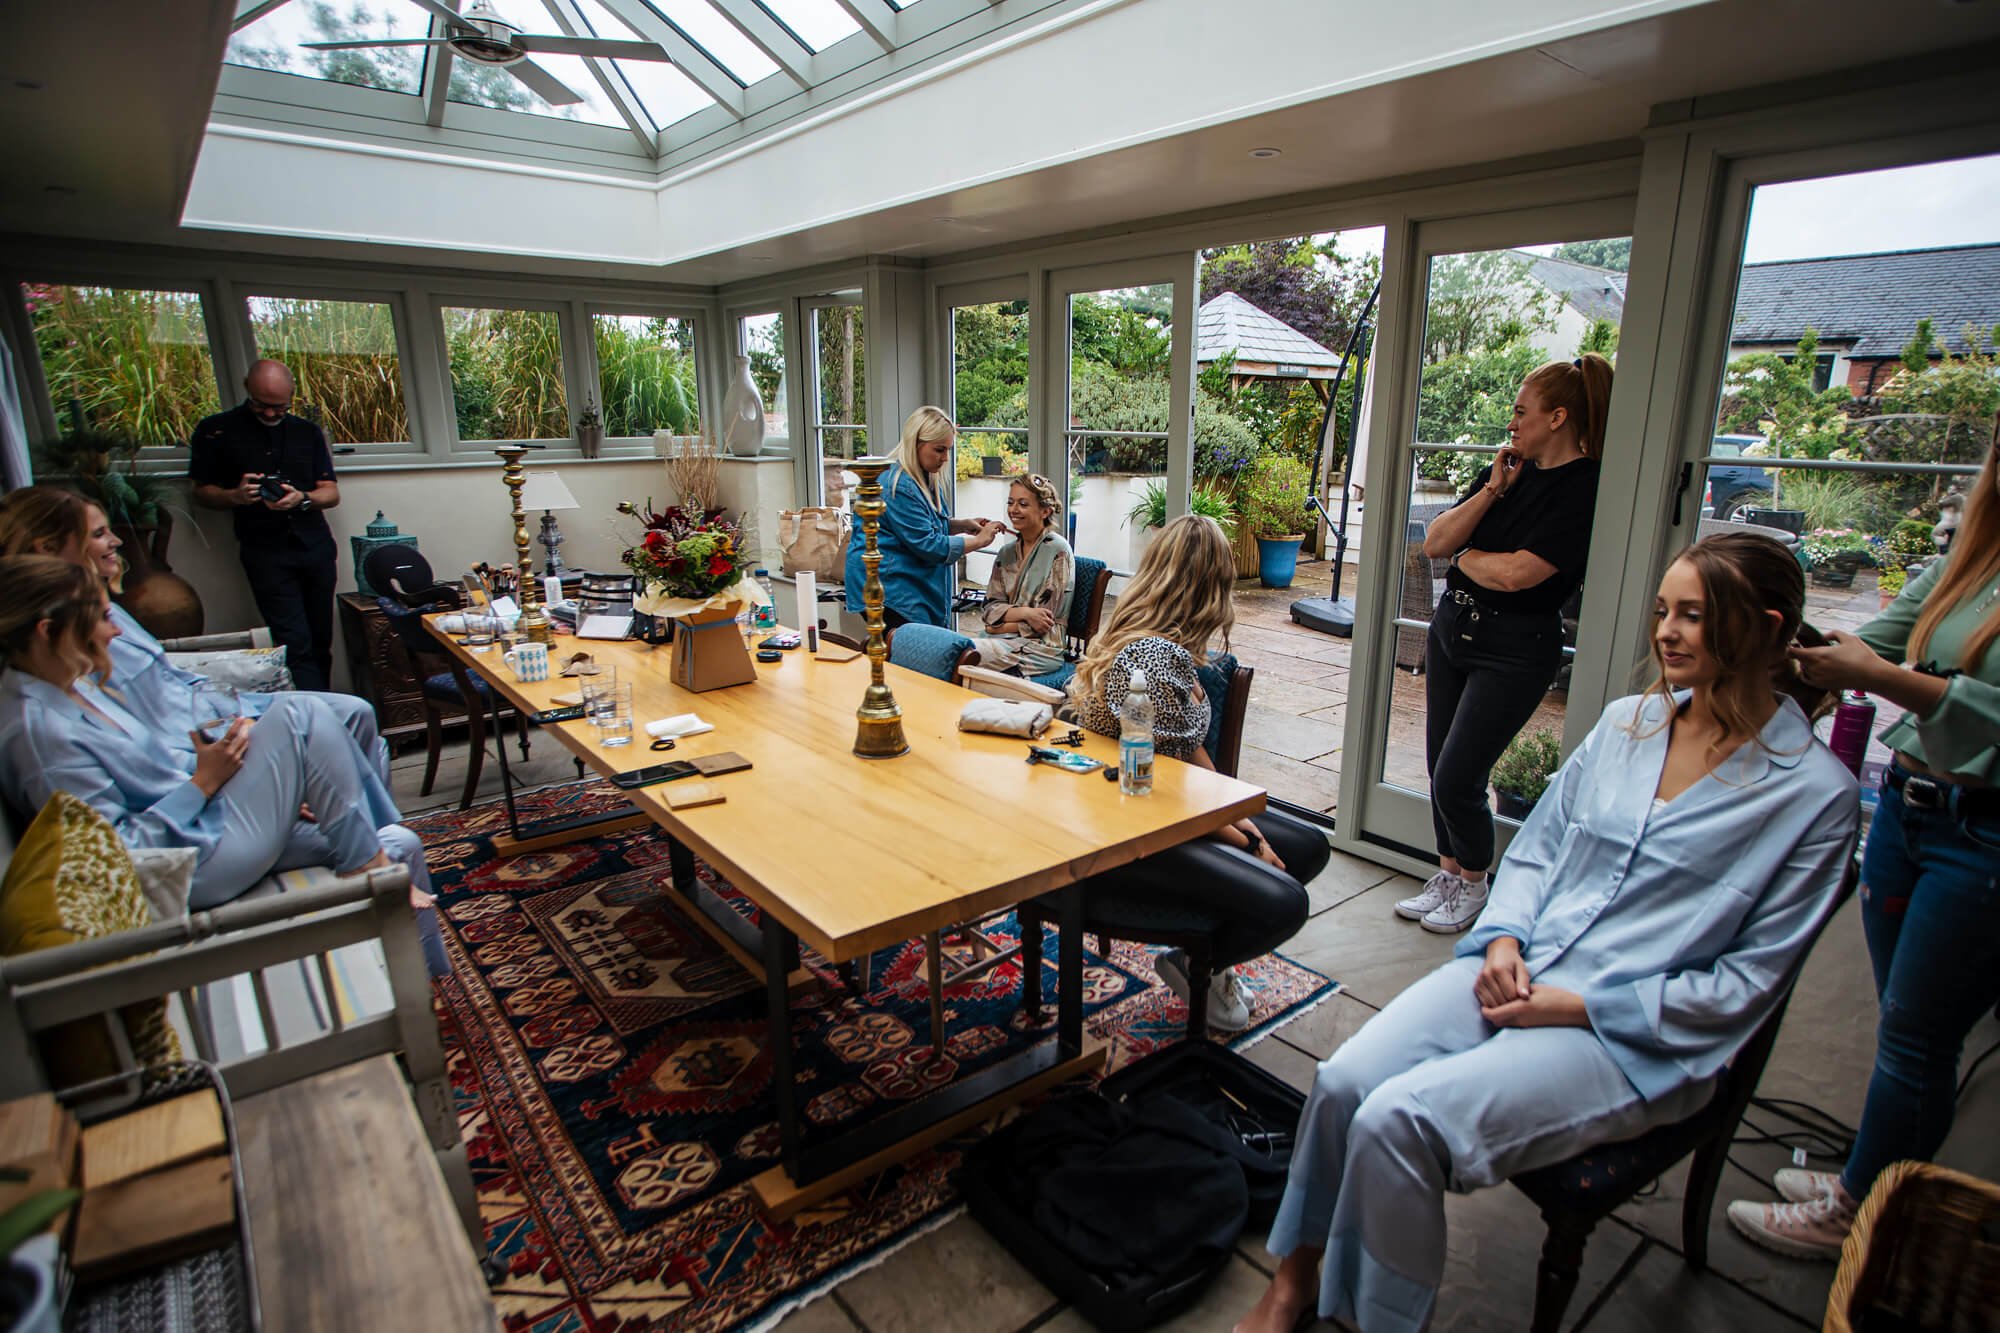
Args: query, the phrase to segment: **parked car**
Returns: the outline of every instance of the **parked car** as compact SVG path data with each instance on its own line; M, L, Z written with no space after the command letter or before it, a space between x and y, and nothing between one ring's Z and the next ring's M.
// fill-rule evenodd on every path
M1711 464L1708 471L1701 514L1705 517L1729 519L1745 508L1771 506L1774 481L1770 469L1744 465ZM1730 434L1715 437L1711 451L1712 455L1742 456L1749 446L1765 444L1764 436Z

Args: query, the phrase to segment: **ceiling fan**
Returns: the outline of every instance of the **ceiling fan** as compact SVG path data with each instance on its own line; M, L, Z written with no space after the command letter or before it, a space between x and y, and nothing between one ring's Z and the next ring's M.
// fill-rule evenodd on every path
M477 0L461 14L435 0L411 0L445 22L445 37L302 43L308 48L326 50L402 46L447 46L465 59L504 69L550 105L578 104L585 99L527 57L531 53L576 55L662 61L671 61L664 49L652 42L549 35L526 34L502 17L484 0Z

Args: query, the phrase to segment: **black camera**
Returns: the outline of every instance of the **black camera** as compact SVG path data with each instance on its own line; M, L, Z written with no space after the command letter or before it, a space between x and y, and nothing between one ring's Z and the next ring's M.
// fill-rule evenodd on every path
M260 480L258 486L259 499L274 503L284 500L286 485L282 478L274 474L266 474Z

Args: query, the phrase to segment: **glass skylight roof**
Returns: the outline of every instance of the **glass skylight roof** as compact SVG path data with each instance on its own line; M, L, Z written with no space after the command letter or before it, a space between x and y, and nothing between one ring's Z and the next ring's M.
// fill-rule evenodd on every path
M817 52L858 31L860 25L834 0L754 0L775 17L801 41Z
M411 94L420 92L425 48L412 46L340 51L306 50L301 42L380 39L421 39L429 36L429 18L424 10L406 0L354 0L337 6L324 0L295 0L268 13L232 36L225 55L226 63Z
M284 104L288 122L323 110L341 118L338 127L355 127L354 116L376 115L402 124L423 120L436 129L508 134L490 115L459 110L469 106L620 130L623 149L611 138L575 133L554 136L567 147L655 155L728 139L732 119L743 134L766 127L798 90L819 88L945 26L964 21L964 14L911 0L478 0L440 0L462 15L484 5L525 36L648 43L665 51L666 60L528 51L527 63L490 64L440 40L454 29L436 5L419 0L238 0L239 24L227 48L222 88L231 114L256 116L256 102ZM269 80L269 73L290 74L375 91L305 94ZM512 137L529 141L544 137L522 119ZM976 20L997 34L1010 21L981 14ZM307 49L312 42L356 43L339 52ZM424 82L442 72L449 80L442 98ZM414 101L374 100L376 90L415 96ZM677 140L674 128L692 116L696 124ZM845 42L866 28L873 40Z

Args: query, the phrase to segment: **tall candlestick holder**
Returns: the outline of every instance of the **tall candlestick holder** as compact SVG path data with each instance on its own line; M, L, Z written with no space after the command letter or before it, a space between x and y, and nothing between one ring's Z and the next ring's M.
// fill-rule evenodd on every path
M532 642L552 644L554 637L552 622L540 601L530 557L530 535L522 502L522 490L526 480L521 464L527 450L521 445L498 446L494 451L504 464L502 479L510 492L519 577L517 596L520 612L517 628L523 637Z
M909 752L901 720L902 712L885 678L885 664L888 652L884 628L884 591L878 574L881 557L878 545L879 523L887 507L882 498L881 475L894 461L888 457L870 456L850 460L844 465L860 477L852 508L861 525L864 543L863 562L866 573L863 596L868 635L865 650L871 664L871 679L857 713L858 725L854 753L865 758L892 758Z

